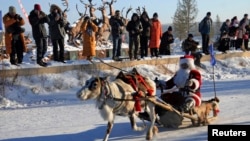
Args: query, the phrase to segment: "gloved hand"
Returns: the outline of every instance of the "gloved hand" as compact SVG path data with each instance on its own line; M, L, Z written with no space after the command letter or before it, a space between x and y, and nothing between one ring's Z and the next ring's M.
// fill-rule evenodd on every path
M16 14L15 17L16 20L21 21L22 19L22 17L18 14Z
M193 85L193 81L189 80L188 80L186 84L186 86L192 86Z

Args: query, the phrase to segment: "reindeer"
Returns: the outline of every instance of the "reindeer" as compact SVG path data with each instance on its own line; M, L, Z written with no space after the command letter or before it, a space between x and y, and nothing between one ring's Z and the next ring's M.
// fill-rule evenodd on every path
M66 7L63 11L63 15L67 13L66 12L70 11L69 10L68 6L69 6L68 0L62 0L63 4L62 2L63 6L67 6Z
M68 0L62 0L63 4L62 2L63 6L65 6L67 7L63 10L62 15L65 21L66 20L67 20L67 13L65 13L69 11L68 5L69 6ZM71 27L69 22L67 21L67 22L64 28L65 28L65 32L67 33L68 37L69 39L71 35L70 32L72 27Z
M80 44L76 42L76 39L82 39L80 38L81 36L81 26L83 22L84 17L88 14L86 14L87 12L87 10L89 5L84 3L82 0L79 1L85 5L85 11L82 13L79 11L77 3L76 5L76 9L80 17L78 20L73 23L73 25L71 25L72 27L69 33L70 34L68 42L71 44L75 45L77 48Z
M110 33L110 28L111 28L109 23L109 19L107 15L107 13L105 7L106 3L104 1L103 5L97 8L100 12L101 10L102 16L102 25L99 30L97 36L98 34L98 38L97 38L100 44L101 43L104 41L107 41L109 37Z
M131 6L127 9L125 17L123 16L122 15L122 19L123 21L125 26L126 26L129 20L128 17L129 12L133 9L132 8Z
M116 0L111 0L111 2L106 2L103 0L102 0L105 5L106 3L109 7L110 11L109 16L114 16L115 12L114 7L112 5L116 2L118 1Z

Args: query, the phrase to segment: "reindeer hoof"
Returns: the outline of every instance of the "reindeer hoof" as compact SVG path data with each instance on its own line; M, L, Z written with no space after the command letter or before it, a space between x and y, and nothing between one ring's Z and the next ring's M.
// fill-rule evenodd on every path
M151 137L147 136L146 139L148 141L152 140L152 135Z
M154 126L153 129L153 134L156 135L159 131L158 127L156 126Z

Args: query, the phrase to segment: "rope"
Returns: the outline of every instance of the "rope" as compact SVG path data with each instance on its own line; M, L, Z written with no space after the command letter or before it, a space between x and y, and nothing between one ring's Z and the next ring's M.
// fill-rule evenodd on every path
M214 71L214 65L213 67L213 79L214 91L215 97L217 97L216 90L215 81L215 77L214 74L215 76Z
M122 69L109 64L105 62L101 59L97 57L95 57L96 59L100 61L100 62L113 68L117 69L121 71L128 72L128 71Z

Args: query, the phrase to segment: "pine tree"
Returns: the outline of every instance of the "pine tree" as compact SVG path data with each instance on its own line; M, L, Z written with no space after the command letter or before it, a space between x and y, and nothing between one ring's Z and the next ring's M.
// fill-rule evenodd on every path
M188 34L193 32L193 30L198 30L193 28L194 26L195 28L195 21L198 11L196 0L179 0L177 6L177 8L175 14L173 18L173 23L175 35L181 39L179 40L181 40L187 37L187 33Z

